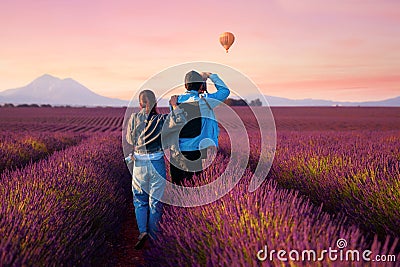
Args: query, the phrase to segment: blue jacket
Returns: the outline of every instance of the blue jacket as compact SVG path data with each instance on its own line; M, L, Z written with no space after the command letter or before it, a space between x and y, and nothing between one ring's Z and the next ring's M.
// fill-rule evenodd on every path
M218 123L213 109L226 100L230 93L229 89L223 81L219 78L217 74L211 74L209 77L214 84L217 90L217 92L211 94L207 93L201 95L196 91L187 91L183 94L178 96L178 103L199 101L199 105L202 118L202 123L201 134L194 138L179 138L179 146L181 151L191 151L198 150L212 146L218 147L218 138L219 132Z

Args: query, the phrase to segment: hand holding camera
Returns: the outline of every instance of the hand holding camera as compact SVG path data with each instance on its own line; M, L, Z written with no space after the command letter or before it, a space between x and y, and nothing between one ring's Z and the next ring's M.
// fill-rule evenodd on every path
M204 81L206 81L212 73L210 72L203 72L201 73L200 73L203 78Z

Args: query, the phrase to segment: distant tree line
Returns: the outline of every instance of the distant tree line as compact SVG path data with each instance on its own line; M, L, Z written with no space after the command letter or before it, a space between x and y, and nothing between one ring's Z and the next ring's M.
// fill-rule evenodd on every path
M237 99L229 98L224 101L225 105L232 106L262 106L262 103L259 98L252 100L251 100L249 104L245 99ZM5 103L1 105L0 106L0 107L9 108L27 107L34 108L52 108L53 106L49 104L19 104ZM58 105L53 107L57 108L60 107L70 108L72 106L68 105L64 105L58 106ZM102 106L97 106L100 107L104 107Z
M246 100L242 99L237 99L227 98L224 102L226 105L231 106L248 106L248 102L247 104Z
M227 98L224 102L226 105L231 106L262 106L262 103L260 99L258 98L254 100L250 101L250 103L249 103L244 99L239 99Z
M0 104L0 109L1 107L8 108L19 108L23 107L36 108L113 108L113 106L80 106L62 105L57 105L53 106L49 104L21 104L3 103L5 104Z
M251 106L262 106L262 103L260 99L258 98L254 100L253 100L248 104Z
M11 103L5 103L2 105L0 105L0 107L10 108L19 107L25 107L42 108L40 107L46 108L53 107L49 104L39 104L41 105L37 104L15 104L15 105Z

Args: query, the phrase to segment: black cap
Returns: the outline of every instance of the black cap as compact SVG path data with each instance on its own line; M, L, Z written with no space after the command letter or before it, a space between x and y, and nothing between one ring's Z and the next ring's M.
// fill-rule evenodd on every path
M204 82L203 81L203 77L197 72L193 70L187 73L186 74L185 79L185 83Z
M193 90L198 91L203 83L203 77L197 72L193 70L185 74L185 86L187 90Z

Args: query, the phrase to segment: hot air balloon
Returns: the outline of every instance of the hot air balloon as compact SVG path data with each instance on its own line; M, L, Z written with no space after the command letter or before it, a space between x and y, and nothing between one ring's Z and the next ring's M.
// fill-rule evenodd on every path
M221 34L219 38L221 45L226 49L226 53L228 53L228 50L233 43L235 39L234 35L230 32L225 32Z

